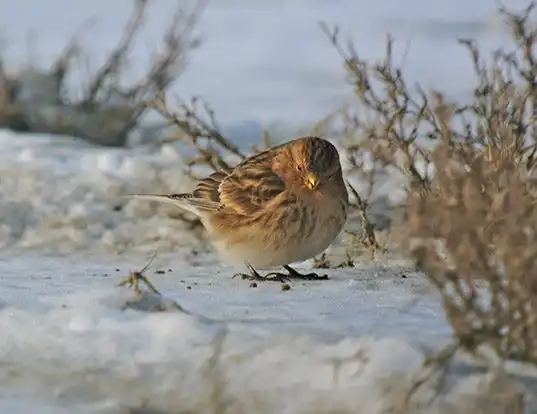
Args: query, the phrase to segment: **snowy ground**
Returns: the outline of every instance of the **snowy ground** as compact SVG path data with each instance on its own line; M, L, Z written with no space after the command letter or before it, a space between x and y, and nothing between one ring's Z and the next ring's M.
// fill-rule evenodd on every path
M138 302L130 290L113 286L137 262L143 264L142 257L109 257L85 255L58 257L24 253L1 256L0 265L3 283L0 322L3 334L0 344L0 408L3 412L40 413L115 413L120 412L173 413L238 412L279 413L380 413L395 405L406 391L425 354L445 341L449 332L437 299L425 290L422 276L412 272L404 262L386 259L379 263L361 263L351 270L329 270L330 282L292 283L291 290L283 292L278 283L250 288L246 281L231 279L232 269L215 266L211 256L198 256L188 264L171 255L160 255L147 274L165 296L164 300L151 296ZM476 412L459 410L472 406L474 395L486 394L490 398L491 380L478 367L460 364L453 367L445 389L433 405L421 412ZM170 301L178 302L189 314L178 311L152 313L143 311L158 303L165 304ZM529 389L537 390L535 372L517 369ZM433 390L434 380L418 394L417 401L427 401ZM504 379L499 386L504 393L514 386Z
M180 221L172 220L173 210L123 198L123 194L135 192L182 191L193 184L182 173L182 155L172 146L119 149L99 149L72 138L17 134L0 130L0 331L0 412L27 413L242 413L382 413L405 393L426 352L446 342L450 332L437 297L403 259L387 256L375 261L360 258L355 269L328 270L331 281L293 284L285 293L277 283L250 288L248 282L230 278L236 269L221 266L213 255ZM223 121L245 143L258 139L251 131L263 124L276 122L290 127L314 120L343 103L348 97L339 60L315 24L321 19L340 24L353 36L359 51L369 57L379 56L387 29L410 46L404 65L412 78L463 96L471 79L466 54L454 43L455 36L477 37L488 49L503 43L505 36L492 16L494 1L441 2L433 8L424 0L406 1L403 7L376 1L265 1L249 7L244 1L223 0L209 4L200 29L208 39L175 89L182 97L202 93ZM82 20L96 13L102 22L89 43L98 57L118 34L128 1L79 3L56 0L40 5L26 0L3 5L0 24L9 35L7 55L10 62L26 60L25 32L32 27L39 35L34 57L41 62L49 62ZM471 409L476 394L498 395L494 383L504 392L513 386L506 380L488 384L486 375L457 363L439 399L423 413L479 412ZM134 299L132 291L114 286L130 270L140 269L156 247L160 252L148 274L167 299L175 301L192 314L177 312L152 313L123 308ZM149 49L172 2L156 2L144 49ZM537 391L533 371L513 367L530 391ZM492 404L487 412L506 413L500 403ZM417 397L421 402L431 397L432 385ZM221 351L214 355L223 331L225 335ZM512 0L505 5L519 7L526 2ZM387 182L383 190L393 194L396 189ZM148 304L160 302L153 296ZM140 308L147 302L133 302Z
M1 235L4 248L0 256L1 291L0 300L0 412L39 413L203 413L207 412L312 413L380 413L399 405L425 355L447 341L450 333L439 301L420 274L414 273L411 264L393 256L381 256L378 260L358 259L356 268L325 271L332 279L323 282L291 283L291 289L283 292L279 283L260 284L252 289L247 281L230 278L236 269L221 266L212 252L167 213L134 200L126 203L120 194L157 188L174 191L189 183L180 173L181 156L171 147L108 150L96 148L70 138L22 135L0 130L0 151ZM509 380L483 375L485 371L463 365L452 369L446 388L432 405L420 412L471 412L477 394L495 395L491 387L499 381L503 390L515 387ZM139 302L131 290L114 286L130 271L141 269L156 247L160 251L147 274L166 298L149 297ZM189 313L175 311L152 313L147 310L176 302ZM530 390L537 390L534 373L516 370ZM434 380L419 393L417 402L427 401L433 393ZM217 358L213 354L224 331L225 339ZM503 414L498 402L491 407ZM306 271L312 264L308 262L300 266Z
M121 409L146 407L148 413L256 412L263 413L371 413L384 412L409 388L409 378L419 367L425 353L443 342L449 333L436 297L423 291L423 279L397 260L387 260L382 263L362 263L352 270L329 270L330 282L293 283L291 290L282 292L278 283L249 288L246 281L231 279L232 270L213 265L210 257L198 257L195 264L188 265L169 255L160 256L148 274L168 300L174 300L190 313L172 312L149 313L124 307L135 299L131 291L113 286L140 258L109 258L75 255L64 257L47 257L37 254L3 255L0 262L3 284L0 319L3 335L0 344L0 408L1 412L86 413L118 413ZM487 383L487 378L475 368L474 377L452 374L443 394L428 412L451 412L449 404L455 401L458 407ZM432 388L428 386L418 395L421 402L430 397ZM156 297L149 297L139 308L157 301ZM526 382L536 385L530 374L526 374Z

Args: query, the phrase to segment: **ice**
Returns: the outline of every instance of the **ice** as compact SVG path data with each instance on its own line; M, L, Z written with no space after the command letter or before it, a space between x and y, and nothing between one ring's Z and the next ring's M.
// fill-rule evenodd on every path
M0 137L3 148L0 179L0 235L4 247L0 257L2 284L0 300L0 356L0 410L8 412L115 413L124 408L141 409L147 403L147 412L218 412L223 403L230 412L345 413L381 413L409 390L412 378L427 352L441 346L451 335L440 302L411 264L396 257L384 256L379 260L358 259L355 269L326 270L332 279L324 283L291 283L291 291L283 292L278 283L249 288L247 281L230 278L237 269L225 266L179 222L154 206L129 200L118 212L113 206L121 205L121 195L129 192L177 191L190 185L182 173L181 156L171 147L146 147L112 150L93 147L68 137L33 136L2 131ZM153 296L139 302L128 289L114 287L129 270L140 269L155 248L160 251L148 274L165 299ZM446 407L479 394L485 371L477 371L474 384L459 385L467 376L453 374L452 385L428 412L450 412ZM420 402L433 392L426 386L417 397ZM218 355L214 356L221 333L226 333ZM534 377L523 374L527 382L534 388ZM306 270L312 265L307 262L298 268ZM168 312L151 312L163 307Z

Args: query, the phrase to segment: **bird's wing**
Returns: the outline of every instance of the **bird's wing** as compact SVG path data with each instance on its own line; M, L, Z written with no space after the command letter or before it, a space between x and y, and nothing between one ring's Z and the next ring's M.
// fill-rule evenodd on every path
M220 198L219 187L221 183L226 177L230 175L232 171L221 170L211 174L207 177L200 180L191 194L193 199L203 200L214 203L217 203L218 207L220 207Z
M238 167L228 176L222 181L218 188L219 198L220 202L224 208L233 210L236 214L249 215L254 214L260 211L269 203L285 190L285 183L277 174L273 172L271 166L262 164L252 163L248 163Z
M232 169L215 172L200 181L192 193L192 197L189 202L198 202L205 205L207 211L210 202L215 208L209 208L213 210L228 211L238 214L247 215L254 214L259 211L277 196L285 190L285 184L279 176L272 171L272 161L275 153L274 148L259 153L243 161Z
M201 211L209 212L214 211L232 212L236 214L249 215L259 212L276 197L285 190L285 183L277 174L272 171L272 161L274 154L274 149L265 151L245 160L232 169L220 170L199 181L192 193L159 195L133 195L129 196L164 202L170 202L197 214Z
M222 207L218 188L223 179L227 177L231 172L231 170L222 170L213 173L207 177L199 181L196 187L192 193L155 194L131 194L126 196L130 198L136 198L156 201L166 203L174 204L188 211L197 215L204 211L208 212L220 210Z

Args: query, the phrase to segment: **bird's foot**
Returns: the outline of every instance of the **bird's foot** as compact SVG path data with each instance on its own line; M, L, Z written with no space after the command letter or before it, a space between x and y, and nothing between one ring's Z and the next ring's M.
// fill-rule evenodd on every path
M287 270L288 273L274 272L269 273L264 276L260 275L251 265L247 265L250 273L238 273L233 276L233 278L240 276L243 280L248 280L264 282L269 281L275 281L283 283L292 279L299 280L327 280L329 279L328 275L320 275L316 273L308 273L304 274L299 272L287 265L282 266Z
M233 275L233 278L240 277L244 280L259 281L259 282L276 281L283 283L288 280L287 275L280 273L270 273L264 276L260 275L251 265L246 265L250 273L237 273Z
M288 274L278 273L277 272L268 274L267 276L272 275L281 275L289 280L289 279L308 280L328 280L329 278L327 274L321 275L313 272L311 273L301 273L287 265L282 266L287 270Z
M128 277L122 279L116 286L122 286L129 285L129 287L132 287L137 295L140 295L142 292L140 288L140 281L144 283L151 292L160 296L161 294L143 273L139 271L130 271Z

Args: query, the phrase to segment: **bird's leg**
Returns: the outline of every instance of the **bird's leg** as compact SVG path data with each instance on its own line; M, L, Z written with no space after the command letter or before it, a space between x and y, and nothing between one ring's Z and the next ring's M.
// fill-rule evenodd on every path
M277 272L270 273L265 276L265 278L270 278L277 277L281 279L289 279L310 280L327 280L329 279L328 275L320 275L316 273L305 273L307 274L300 273L296 270L292 268L288 265L282 265L287 270L288 274L281 273Z
M260 275L253 266L246 262L246 266L251 273L237 273L233 275L233 278L240 277L244 280L249 280L262 282L269 281L275 281L284 282L290 278L282 273L270 273L264 276Z
M287 271L289 273L273 272L269 273L264 276L260 275L249 263L246 263L246 266L251 273L236 273L233 278L240 276L243 280L249 280L262 282L271 281L278 281L283 283L291 279L304 280L327 280L329 279L328 275L319 275L316 273L310 273L304 274L300 273L288 265L283 266Z
M235 273L232 278L239 277L240 277L244 280L264 280L264 279L249 263L245 263L245 265L249 271L251 273Z

